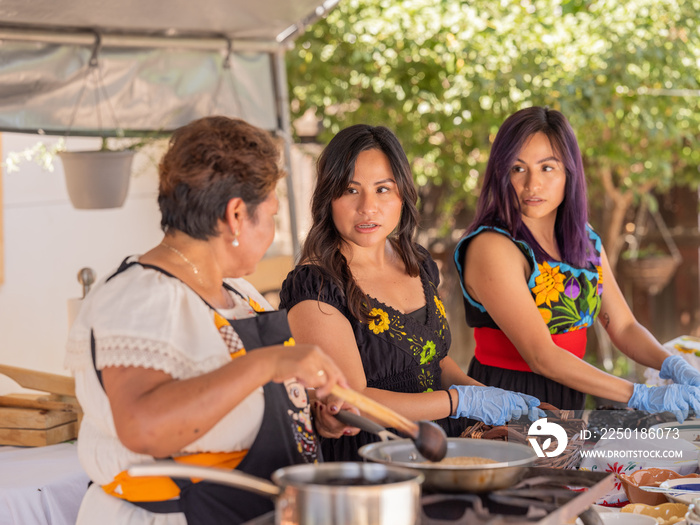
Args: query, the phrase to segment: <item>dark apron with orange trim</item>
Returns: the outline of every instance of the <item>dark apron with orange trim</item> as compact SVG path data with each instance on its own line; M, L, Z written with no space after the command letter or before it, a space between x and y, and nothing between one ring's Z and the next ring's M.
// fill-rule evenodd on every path
M300 384L293 381L287 381L283 384L271 382L263 386L265 408L261 426L256 438L248 452L236 469L269 480L273 471L289 465L322 461L317 438L312 427L306 392ZM158 513L183 512L189 525L239 524L253 519L274 509L274 502L269 498L246 491L205 481L194 483L188 480L174 480L181 489L180 499L161 502L129 502ZM228 321L242 341L247 353L262 347L283 344L292 338L285 309L267 312L259 312L256 317ZM132 265L141 263L134 262L121 265L115 275ZM143 265L170 275L156 266ZM226 288L241 296L238 291L225 284Z
M264 386L265 410L260 430L248 453L236 469L269 480L271 474L279 468L293 464L317 461L320 453L309 421L299 421L305 417L302 410L294 405L289 396L285 385L271 382ZM246 491L208 482L191 483L182 489L180 499L188 524L238 524L252 519L274 509L274 502L269 498ZM229 321L241 339L247 352L253 351L257 348L284 343L292 337L287 321L286 311L261 312L258 317ZM303 388L297 384L296 388Z

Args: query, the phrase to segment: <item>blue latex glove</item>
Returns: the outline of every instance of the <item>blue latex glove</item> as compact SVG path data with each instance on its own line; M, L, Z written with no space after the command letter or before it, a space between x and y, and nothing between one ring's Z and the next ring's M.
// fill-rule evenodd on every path
M696 414L700 414L700 388L688 385L674 384L662 386L651 387L641 384L634 384L634 389L633 394L628 402L628 406L653 413L667 411L673 412L680 424L688 417L689 409L692 409Z
M455 414L452 418L466 417L479 420L489 425L501 425L512 419L519 419L522 415L527 414L530 420L534 421L545 416L544 412L536 407L541 403L537 398L524 394L517 393L493 387L458 385L453 385L449 388L458 391L458 402Z
M679 355L674 355L666 358L663 362L659 375L660 379L671 379L675 383L693 386L700 387L700 372Z

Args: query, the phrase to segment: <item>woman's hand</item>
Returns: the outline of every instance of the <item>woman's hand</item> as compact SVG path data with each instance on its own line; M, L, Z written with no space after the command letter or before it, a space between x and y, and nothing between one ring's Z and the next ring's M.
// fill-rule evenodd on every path
M340 410L347 410L359 415L359 410L345 403L335 396L329 395L322 401L318 400L314 400L311 407L315 418L315 428L320 435L330 438L338 438L344 435L350 436L358 434L360 430L355 427L347 426L339 421L335 416Z
M540 401L535 397L494 387L453 385L449 388L458 391L458 402L454 418L463 417L473 418L482 421L487 424L496 426L504 424L512 419L517 419L526 414L531 422L541 417L545 417L545 413L538 408Z
M661 367L659 377L662 379L670 379L676 383L692 386L700 387L700 372L679 355L666 357Z
M273 361L274 365L273 374L271 380L280 384L289 378L296 378L304 387L316 389L316 398L324 398L329 395L332 387L337 383L347 388L347 383L344 375L329 356L323 352L319 346L312 344L299 344L292 346L278 347L277 352Z
M631 397L628 402L629 407L654 413L668 411L673 412L680 424L688 417L689 411L692 409L695 414L700 413L700 388L686 385L675 384L651 387L641 384L634 384L634 389Z

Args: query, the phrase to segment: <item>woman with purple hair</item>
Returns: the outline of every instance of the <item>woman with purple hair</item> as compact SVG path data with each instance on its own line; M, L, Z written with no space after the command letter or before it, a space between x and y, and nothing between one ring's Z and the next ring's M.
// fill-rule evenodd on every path
M474 328L476 349L468 374L484 384L525 393L563 409L583 409L586 393L652 412L672 410L679 420L686 419L689 409L700 410L700 374L679 356L671 357L661 344L635 319L616 282L599 237L587 222L586 183L580 151L571 125L560 112L543 107L532 107L516 112L504 121L493 143L474 220L455 250L455 262L460 275L467 323ZM598 318L616 347L639 364L661 370L660 377L673 380L675 384L651 388L612 376L585 362L586 330Z

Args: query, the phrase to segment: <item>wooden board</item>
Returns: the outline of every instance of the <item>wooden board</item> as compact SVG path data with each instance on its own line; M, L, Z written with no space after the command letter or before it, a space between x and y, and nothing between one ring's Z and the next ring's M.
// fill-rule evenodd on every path
M72 402L60 401L53 398L54 395L42 394L14 393L16 394L0 395L0 407L12 407L70 411L79 412L80 408L77 401Z
M59 443L77 438L78 430L78 426L76 421L72 421L52 428L44 429L1 428L0 429L0 445L21 446L44 446Z
M77 421L77 414L71 411L8 407L0 407L0 428L41 429L41 430L48 429L73 421Z

